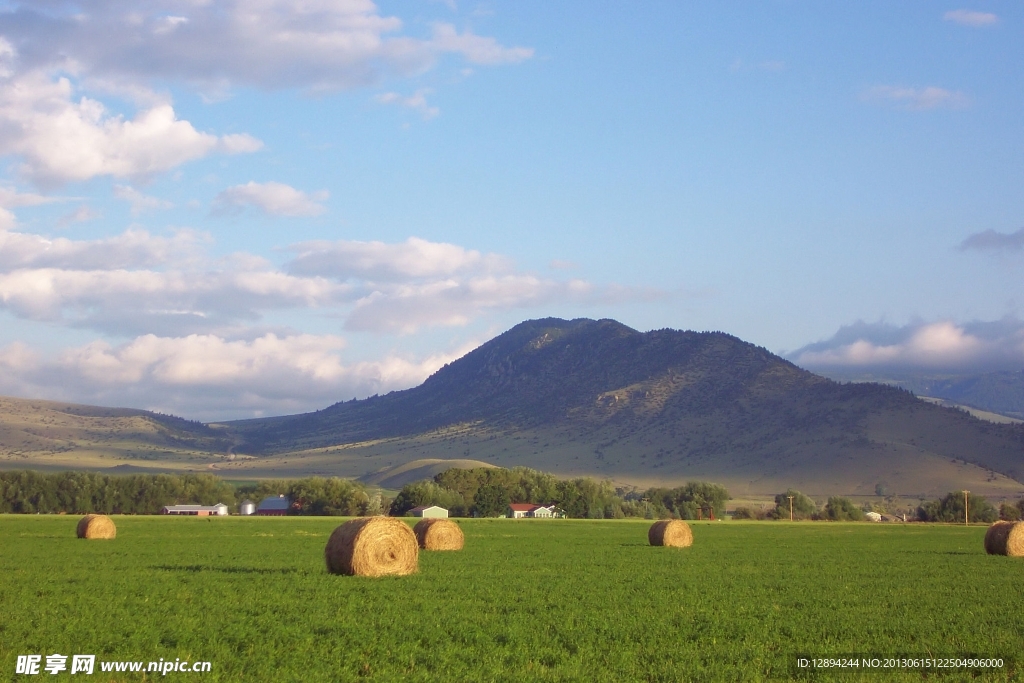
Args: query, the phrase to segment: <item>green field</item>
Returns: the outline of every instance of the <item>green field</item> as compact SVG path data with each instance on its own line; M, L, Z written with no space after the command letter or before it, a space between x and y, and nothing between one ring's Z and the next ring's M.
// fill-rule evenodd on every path
M116 541L85 541L74 538L75 516L0 516L0 676L1 680L406 681L733 681L784 680L797 676L793 661L799 652L820 657L844 654L983 655L1012 659L1024 639L1024 560L984 555L982 527L805 523L694 523L695 545L688 549L652 548L646 542L647 521L460 520L467 538L464 552L421 553L419 575L373 579L331 576L324 569L322 549L338 518L245 518L203 519L119 517ZM15 676L18 654L95 654L98 660L181 660L213 662L210 673L137 673L78 675ZM921 672L869 675L868 680L922 680ZM982 680L1019 680L1013 667L980 676ZM860 676L803 673L808 680L856 680ZM970 681L974 674L962 672L927 677Z

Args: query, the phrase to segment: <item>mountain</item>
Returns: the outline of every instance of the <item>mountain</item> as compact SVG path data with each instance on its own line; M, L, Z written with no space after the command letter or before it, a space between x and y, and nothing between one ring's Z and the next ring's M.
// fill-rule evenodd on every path
M524 322L443 368L415 388L369 399L336 404L316 413L222 424L240 444L238 450L258 459L233 464L241 473L248 468L333 472L356 476L422 459L470 458L504 466L525 465L566 475L589 474L642 484L699 478L715 480L741 492L764 493L795 486L809 492L867 494L882 491L928 495L966 487L999 496L1024 493L1024 426L986 423L960 411L923 402L906 390L877 384L842 384L808 372L765 350L724 333L663 330L641 333L614 321L544 319Z
M908 378L897 381L897 385L908 389L920 395L944 399L951 402L1003 415L1020 420L1024 420L1024 371L1001 371L990 373L937 378L923 377Z
M895 371L860 371L847 368L815 368L816 372L840 382L869 382L886 384L910 390L917 395L941 399L945 402L988 413L992 413L1018 420L1024 420L1024 371L997 371L977 374L916 372L911 370Z

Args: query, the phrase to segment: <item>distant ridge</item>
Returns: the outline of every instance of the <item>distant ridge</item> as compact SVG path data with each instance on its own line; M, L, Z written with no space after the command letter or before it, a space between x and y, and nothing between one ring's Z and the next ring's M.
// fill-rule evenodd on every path
M884 490L932 492L967 482L1000 490L1024 490L1024 427L984 423L962 412L925 403L905 390L874 384L841 384L803 370L762 348L723 333L662 330L641 333L613 320L549 319L526 321L441 369L416 388L364 400L339 403L312 414L225 423L241 444L240 451L265 457L289 453L317 454L319 466L353 467L360 457L393 465L426 457L465 457L507 466L522 464L562 473L582 472L626 479L652 481L699 477L735 482L753 491L789 484L851 493Z

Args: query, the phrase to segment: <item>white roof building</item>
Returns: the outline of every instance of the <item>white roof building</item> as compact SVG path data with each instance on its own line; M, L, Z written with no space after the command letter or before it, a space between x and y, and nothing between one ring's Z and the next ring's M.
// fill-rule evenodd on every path
M173 515L196 516L228 516L228 507L222 502L212 506L192 505L174 505L164 506L161 510L161 514Z
M447 518L449 515L447 509L434 505L436 506L421 506L413 508L409 511L412 516L427 518Z

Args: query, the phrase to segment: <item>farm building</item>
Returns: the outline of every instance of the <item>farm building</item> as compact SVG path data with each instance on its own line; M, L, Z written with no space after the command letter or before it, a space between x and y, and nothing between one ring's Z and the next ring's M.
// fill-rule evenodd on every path
M241 502L239 506L239 513L244 516L248 516L254 514L256 510L256 504L247 499Z
M550 518L558 515L554 506L544 506L526 503L513 503L509 505L507 517L514 518Z
M877 522L882 521L882 514L875 512L865 512L865 517L868 521Z
M254 513L258 516L282 516L286 515L290 506L290 501L283 493L278 496L274 496L268 497L262 500Z
M228 509L226 505L221 503L212 506L192 505L174 505L164 506L161 510L161 514L172 515L199 516L228 516Z
M420 506L414 508L409 511L412 516L426 518L448 518L448 510L439 506Z

